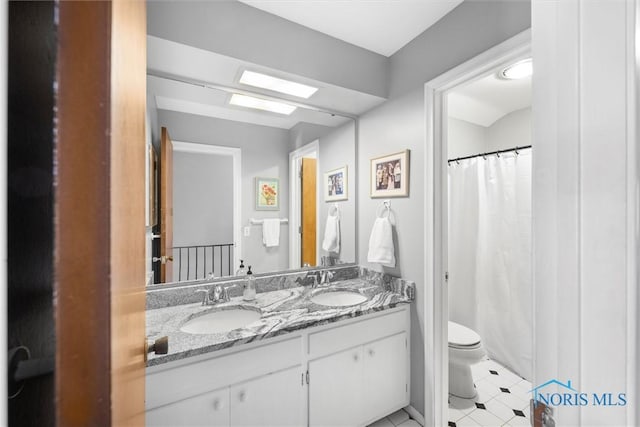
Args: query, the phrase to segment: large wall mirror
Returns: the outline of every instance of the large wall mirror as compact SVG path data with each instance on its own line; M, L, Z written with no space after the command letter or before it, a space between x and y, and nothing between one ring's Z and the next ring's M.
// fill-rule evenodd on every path
M356 124L353 116L346 111L378 100L374 97L159 38L148 36L148 140L150 156L157 155L157 169L150 166L149 197L157 202L157 225L151 217L147 223L149 284L172 283L223 277L235 274L241 259L258 274L332 263L352 263L356 261ZM283 93L281 91L314 91L308 98Z

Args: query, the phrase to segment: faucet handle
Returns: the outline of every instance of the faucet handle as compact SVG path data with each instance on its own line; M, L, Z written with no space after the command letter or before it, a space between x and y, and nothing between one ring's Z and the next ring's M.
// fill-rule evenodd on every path
M203 293L203 298L202 305L207 305L207 303L209 300L209 291L205 289L198 289L194 292L197 294L198 293Z
M230 297L229 296L227 287L223 286L220 286L221 290L219 297L219 301L222 302L226 302L230 301Z

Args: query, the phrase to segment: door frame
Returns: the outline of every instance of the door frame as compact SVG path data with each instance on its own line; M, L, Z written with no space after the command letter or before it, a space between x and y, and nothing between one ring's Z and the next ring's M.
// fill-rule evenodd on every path
M425 188L424 211L424 244L425 262L424 267L425 289L421 302L424 308L425 401L425 425L446 425L448 406L448 287L445 277L447 270L447 156L446 95L454 88L490 74L500 67L531 56L531 30L528 29L424 84L425 116L425 151L424 155L425 173L424 180Z
M289 185L290 189L289 194L289 268L297 269L302 267L301 262L301 242L299 230L301 226L301 197L299 197L301 190L299 171L299 167L300 159L308 154L315 153L318 164L316 171L316 262L317 265L320 256L319 235L318 231L320 222L319 213L320 200L319 151L319 140L315 140L289 153Z
M242 161L242 152L240 148L204 144L179 141L173 141L173 151L211 155L231 156L233 164L233 226L232 224L234 246L233 267L230 273L232 275L239 264L242 256L241 220L242 208L242 173L241 169Z

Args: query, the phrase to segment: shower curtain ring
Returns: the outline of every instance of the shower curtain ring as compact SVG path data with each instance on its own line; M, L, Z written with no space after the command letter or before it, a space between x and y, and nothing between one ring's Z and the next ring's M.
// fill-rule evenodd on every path
M514 152L515 151L516 156L519 155L518 148L516 145Z

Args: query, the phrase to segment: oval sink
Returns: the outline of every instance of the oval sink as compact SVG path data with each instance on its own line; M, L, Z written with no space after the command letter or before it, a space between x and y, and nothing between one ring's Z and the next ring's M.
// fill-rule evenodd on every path
M333 292L325 292L317 294L310 299L313 303L326 306L341 306L339 307L350 306L360 304L366 301L366 297L356 292L344 291L337 291Z
M218 310L193 318L185 323L180 329L181 331L193 334L204 334L221 333L244 327L260 319L261 313L254 310L238 308L232 308L234 309Z

